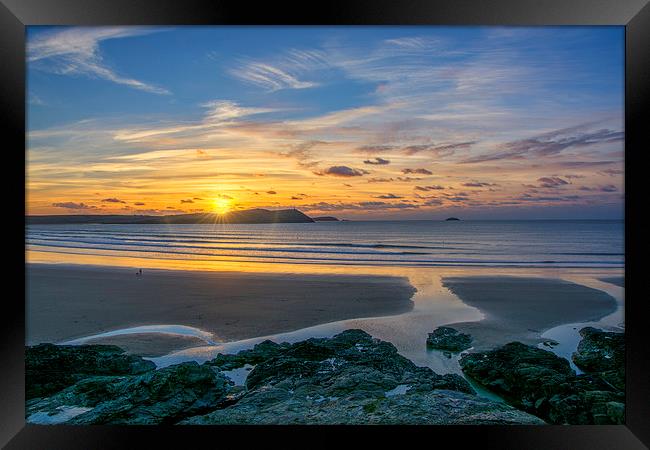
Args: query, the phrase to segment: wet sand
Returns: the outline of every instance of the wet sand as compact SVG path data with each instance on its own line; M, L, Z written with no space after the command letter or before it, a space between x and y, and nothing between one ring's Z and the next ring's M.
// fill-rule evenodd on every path
M213 334L212 341L230 341L290 331L323 323L361 317L391 315L409 311L413 306L411 298L415 291L406 278L386 276L274 274L255 273L178 271L145 269L143 276L136 276L136 269L65 265L27 264L26 330L28 346L43 342L61 342L117 329L143 325L178 324L198 328ZM141 353L145 344L148 355L163 354L171 350L194 345L197 339L150 335L149 342L144 343L142 334L92 340L92 343L115 343Z
M625 278L622 276L618 277L607 277L599 278L599 280L608 283L613 284L620 287L625 287Z
M447 277L443 279L443 284L466 304L475 307L485 314L485 318L477 322L467 322L453 323L447 325L472 335L474 350L483 351L511 342L517 341L533 345L546 341L539 336L546 330L565 323L596 321L616 311L617 303L613 297L602 291L581 285L558 279L498 276L473 276L469 277Z
M207 345L205 341L197 337L158 333L135 333L133 334L121 335L87 340L85 344L93 345L94 344L115 345L123 349L127 354L133 354L145 357L157 357L165 355L175 351Z

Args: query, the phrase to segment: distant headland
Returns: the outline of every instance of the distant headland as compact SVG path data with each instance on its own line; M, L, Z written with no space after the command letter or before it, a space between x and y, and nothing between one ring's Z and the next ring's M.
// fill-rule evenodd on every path
M313 221L318 222L336 221L340 221L341 220L337 218L332 216L319 216L317 217L312 217Z
M240 224L275 223L310 223L318 220L337 221L335 217L321 218L312 218L296 209L275 210L257 209L248 209L250 210L234 211L221 215L210 213L183 214L159 216L145 215L48 215L26 216L26 224L190 224L213 223Z

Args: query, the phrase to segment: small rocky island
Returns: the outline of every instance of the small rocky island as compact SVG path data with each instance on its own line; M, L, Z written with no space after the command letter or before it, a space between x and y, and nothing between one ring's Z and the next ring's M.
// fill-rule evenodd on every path
M456 374L441 375L400 355L392 344L375 338L361 330L347 330L331 338L313 338L292 344L265 341L236 354L220 354L206 363L187 362L157 369L152 362L111 345L63 346L44 344L26 348L26 417L28 422L44 424L473 424L556 424L624 423L623 366L618 364L622 357L622 335L584 328L583 339L573 359L586 373L577 376L566 361L550 352L515 342L489 352L464 354L459 361L464 374L505 399L505 404L478 395L465 378ZM440 348L465 348L472 339L447 326L429 338Z
M455 217L450 217L446 219L444 220L446 221L460 221L460 219Z

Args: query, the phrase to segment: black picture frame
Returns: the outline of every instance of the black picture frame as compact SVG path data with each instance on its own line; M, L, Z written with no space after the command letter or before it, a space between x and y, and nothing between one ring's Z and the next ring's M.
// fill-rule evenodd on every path
M229 438L245 446L252 438L267 437L281 443L291 441L311 445L316 436L320 444L338 445L349 437L382 440L390 435L420 441L428 445L440 445L442 440L491 448L562 449L601 449L646 448L650 443L650 355L644 303L648 302L641 290L642 268L640 264L641 194L633 184L643 169L641 158L647 146L648 101L650 93L650 7L647 0L413 0L400 2L388 0L352 0L297 4L270 2L187 0L0 0L0 111L6 161L3 176L6 222L12 226L5 237L7 264L4 272L15 293L4 295L1 332L0 444L9 449L30 448L133 448L140 443L147 446L180 447L201 438L220 446ZM24 424L24 335L25 248L18 236L25 233L24 215L25 211L24 168L25 156L20 153L25 144L25 25L144 25L228 24L235 25L326 25L339 24L362 25L526 25L623 25L626 29L625 139L626 365L626 424L618 426L564 426L310 427L173 427L41 426ZM311 436L298 438L297 432Z

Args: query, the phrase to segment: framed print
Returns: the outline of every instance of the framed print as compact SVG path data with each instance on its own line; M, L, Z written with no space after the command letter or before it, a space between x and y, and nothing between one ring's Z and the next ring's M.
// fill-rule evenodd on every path
M136 441L178 447L196 438L230 440L295 433L335 444L351 434L373 440L394 433L506 448L648 448L648 356L640 282L638 192L632 184L641 169L647 95L649 7L643 2L408 2L328 2L310 9L206 2L2 1L3 114L8 161L7 215L15 225L7 279L18 294L7 295L3 347L3 444L10 448L132 448Z

